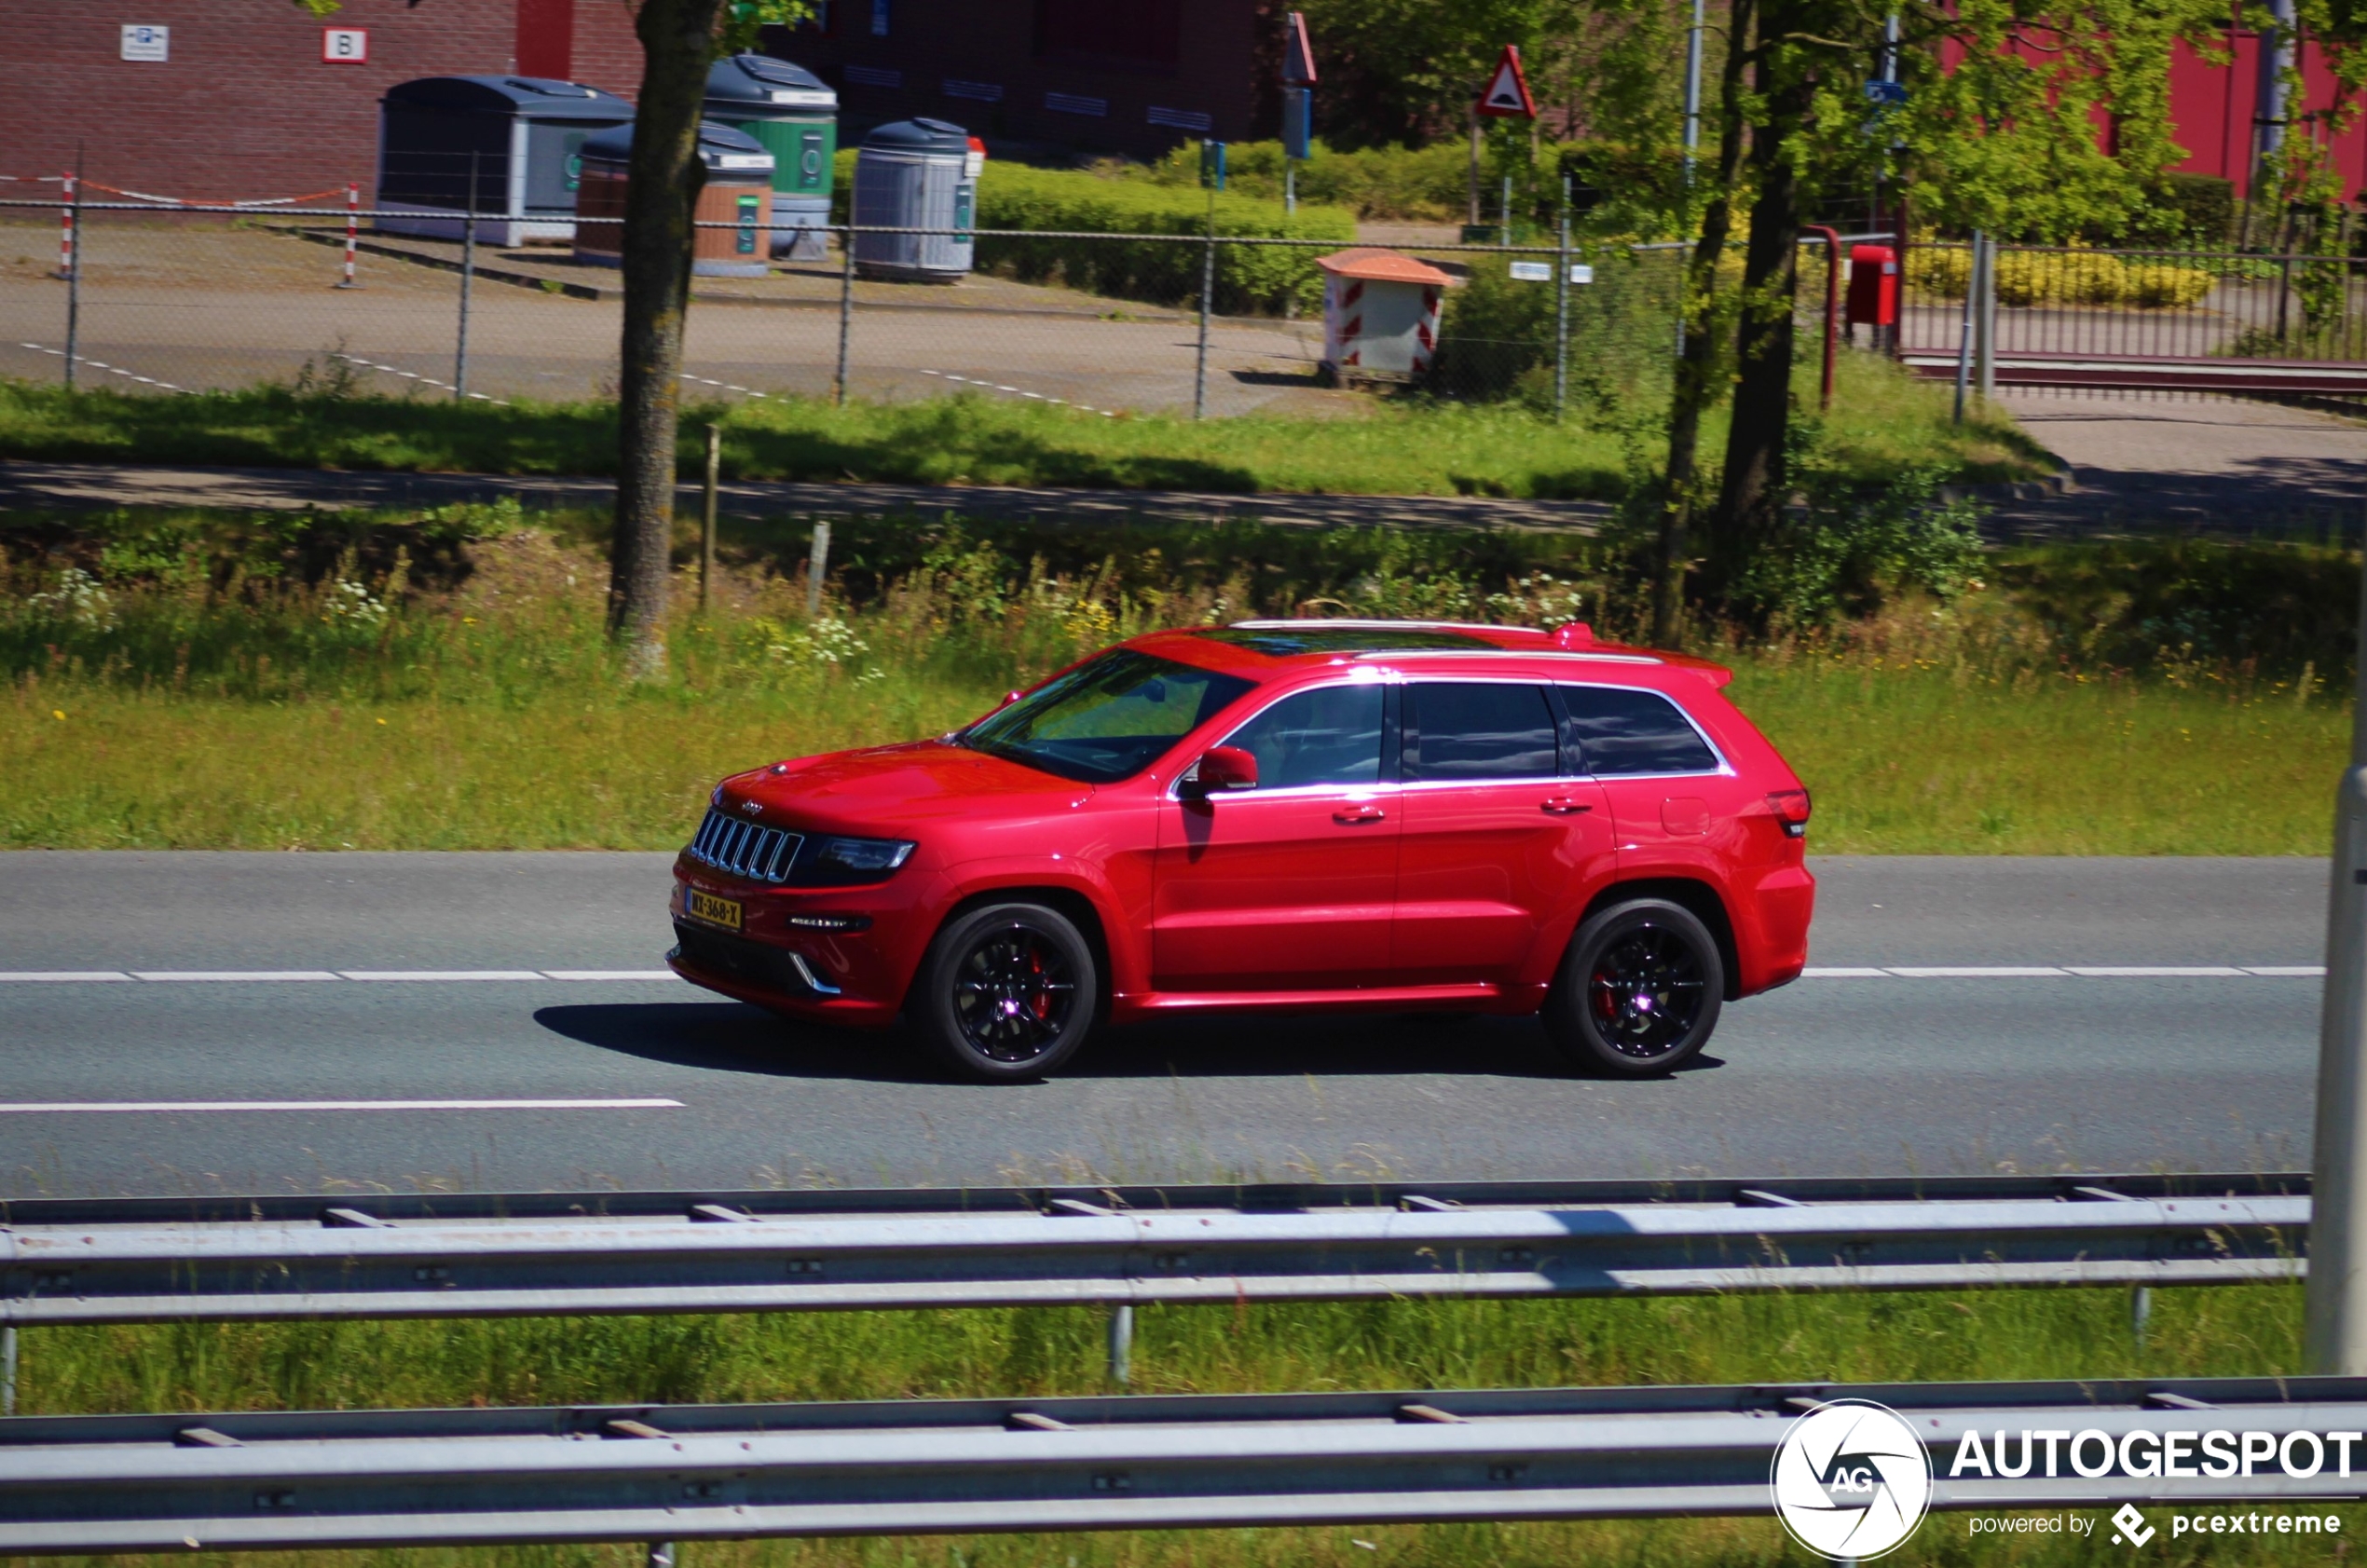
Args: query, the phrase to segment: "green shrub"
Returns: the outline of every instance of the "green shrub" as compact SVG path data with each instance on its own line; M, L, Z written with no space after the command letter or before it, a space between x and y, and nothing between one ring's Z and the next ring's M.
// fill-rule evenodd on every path
M1642 252L1618 246L1572 254L1593 264L1594 282L1569 288L1568 379L1574 402L1606 412L1637 399L1653 400L1665 397L1680 273L1674 252ZM1556 303L1552 282L1513 280L1504 255L1471 254L1471 278L1445 298L1432 384L1447 396L1485 401L1518 399L1539 407L1551 407Z
M1003 239L994 230L1086 231L1152 235L1209 233L1212 208L1207 192L1093 173L990 163L978 189L978 266L1030 281L1057 280L1094 293L1170 305L1193 300L1198 293L1203 256L1198 246L1172 242ZM1217 307L1231 311L1306 307L1320 295L1316 247L1221 246L1217 257ZM1213 199L1213 221L1217 234L1354 242L1356 220L1343 209L1306 204L1290 215L1276 202L1228 190Z
M1456 222L1465 214L1469 185L1468 148L1452 138L1422 148L1384 147L1340 151L1317 143L1313 156L1296 166L1296 191L1301 201L1342 206L1364 220ZM1284 187L1284 159L1279 141L1231 143L1227 155L1228 187L1243 193L1279 201ZM1148 169L1128 170L1126 177L1168 186L1196 186L1198 180L1198 145L1188 142ZM1493 191L1502 172L1488 165L1482 170L1485 189Z

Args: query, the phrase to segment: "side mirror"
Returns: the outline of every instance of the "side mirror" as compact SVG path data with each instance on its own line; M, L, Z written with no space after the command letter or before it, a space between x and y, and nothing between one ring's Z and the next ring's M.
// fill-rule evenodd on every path
M1213 794L1255 788L1258 784L1258 768L1254 755L1239 746L1220 745L1211 748L1202 756L1186 778L1186 794L1195 798L1203 798Z

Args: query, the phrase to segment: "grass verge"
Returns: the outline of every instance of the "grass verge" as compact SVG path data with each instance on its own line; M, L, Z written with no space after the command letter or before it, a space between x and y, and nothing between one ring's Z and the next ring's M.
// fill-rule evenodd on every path
M165 516L0 523L0 543L21 562L0 599L0 844L26 848L673 848L718 775L772 758L941 732L1082 652L1150 626L1299 611L1553 622L1580 616L1619 631L1623 606L1612 545L1566 535L1417 536L1266 527L974 529L907 519L842 524L823 614L806 617L800 525L786 518L741 528L711 613L677 600L668 681L627 682L599 623L606 572L587 521L463 508L420 519ZM1730 648L1735 696L1815 791L1814 848L1827 852L2319 854L2347 740L2347 706L2319 695L2349 656L2305 609L2356 592L2349 559L2321 547L2257 547L2241 558L2170 544L2134 558L2039 556L2043 588L1990 587L1951 606L1907 603L1863 621ZM2182 644L2133 669L2114 660L2166 620L2186 625L2230 582L2288 584L2262 601L2286 633L2274 665ZM2228 620L2213 648L2273 645L2264 630Z
M1133 1368L1142 1393L2199 1375L2273 1375L2299 1365L2300 1288L2266 1286L2156 1291L2146 1343L2131 1341L2125 1291L2073 1290L1554 1302L1396 1302L1138 1308ZM1080 1308L719 1317L487 1320L449 1323L207 1325L34 1330L25 1336L23 1397L27 1412L1041 1396L1102 1392L1103 1315ZM1283 1564L1736 1564L1803 1561L1771 1520L1751 1519L1502 1525L1318 1528L915 1540L717 1543L688 1546L690 1568L811 1564L1247 1568ZM1901 1561L2084 1561L2100 1548L2063 1537L1970 1535L1963 1516L1936 1516L1900 1553ZM637 1563L637 1547L295 1555L294 1562L609 1566ZM2187 1541L2178 1561L2321 1561L2331 1543L2267 1535ZM2346 1532L2367 1525L2359 1509L2344 1508Z
M1213 492L1451 495L1618 499L1629 487L1630 450L1620 421L1558 423L1521 409L1371 399L1360 418L1254 416L1200 422L1170 414L1110 418L1072 409L965 394L911 403L848 403L789 397L691 408L684 413L683 471L695 472L703 423L722 424L724 473L732 479L1164 489ZM616 414L612 402L492 404L391 397L305 395L280 387L171 398L0 382L0 454L22 459L534 474L606 474L615 470ZM1941 462L1966 482L2020 478L2045 470L2039 450L2004 418L1954 427L1941 389L1913 381L1871 356L1849 355L1827 435L1837 460L1873 478L1913 462Z

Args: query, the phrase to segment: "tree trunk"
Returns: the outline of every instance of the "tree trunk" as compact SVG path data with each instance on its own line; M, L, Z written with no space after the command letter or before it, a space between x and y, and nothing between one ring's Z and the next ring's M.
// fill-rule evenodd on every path
M1800 190L1783 143L1803 124L1813 89L1799 62L1773 55L1760 61L1757 85L1766 106L1763 122L1754 128L1751 160L1756 182L1736 339L1737 377L1720 498L1711 524L1708 556L1711 593L1720 595L1734 579L1755 545L1772 532L1786 498L1785 455L1790 422Z
M629 669L636 679L656 678L666 669L664 629L674 518L681 358L691 265L691 217L703 173L695 153L698 129L723 0L643 0L635 23L646 57L631 150L622 261L623 301L621 351L619 475L609 620L611 634L627 645Z
M1717 291L1717 270L1731 232L1733 195L1743 156L1742 92L1757 0L1732 0L1719 94L1720 137L1711 199L1704 212L1702 231L1687 266L1683 302L1685 338L1672 397L1654 584L1651 637L1655 646L1672 647L1677 638L1684 598L1691 519L1697 504L1699 429L1702 415L1718 395L1724 344Z

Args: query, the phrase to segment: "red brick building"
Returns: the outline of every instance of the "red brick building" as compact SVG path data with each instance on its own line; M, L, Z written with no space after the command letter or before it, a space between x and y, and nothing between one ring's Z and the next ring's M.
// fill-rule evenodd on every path
M640 82L640 55L625 0L353 0L322 21L283 0L0 0L0 61L6 61L7 90L0 92L0 176L52 176L72 168L79 152L89 180L177 198L254 199L315 192L359 181L367 201L376 165L379 98L392 84L425 75L507 73L582 80L631 97ZM359 60L328 58L356 52L355 39L329 40L330 32L361 33Z
M987 137L1153 157L1191 137L1239 141L1274 133L1273 81L1279 64L1279 7L1263 0L823 0L814 21L793 30L772 30L766 48L818 73L840 91L843 116L854 129L918 115L948 119Z

